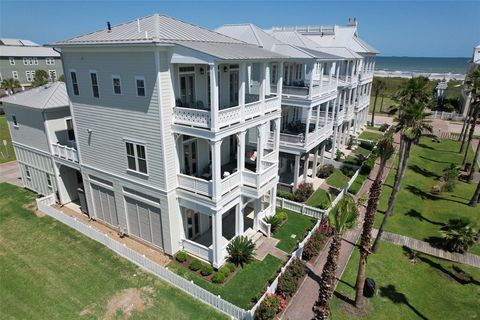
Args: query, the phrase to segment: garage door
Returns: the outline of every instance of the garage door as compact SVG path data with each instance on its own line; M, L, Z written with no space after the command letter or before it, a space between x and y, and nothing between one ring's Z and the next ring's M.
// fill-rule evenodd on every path
M91 183L95 212L97 219L101 220L113 226L118 226L118 218L115 203L114 195L113 191L107 189L96 185Z
M161 212L159 208L147 204L138 200L129 197L125 197L126 203L128 223L129 223L129 233L153 244L162 248L163 248L163 240L161 218Z

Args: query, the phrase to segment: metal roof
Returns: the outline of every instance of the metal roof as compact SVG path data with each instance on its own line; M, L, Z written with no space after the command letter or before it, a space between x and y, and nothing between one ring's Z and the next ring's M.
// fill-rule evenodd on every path
M21 46L38 46L40 45L36 43L29 40L22 39L4 38L0 38L0 45L4 45Z
M107 28L83 35L78 36L62 41L50 44L52 46L56 46L82 44L91 44L132 43L154 43L158 42L171 43L175 41L196 41L207 42L230 43L241 43L241 41L234 39L213 31L173 18L163 15L156 14L141 18L117 25L111 27L111 31Z
M1 99L2 102L43 110L69 106L69 100L66 88L65 83L61 82L55 82L49 84L28 90L14 94L15 95L8 96Z
M296 46L291 44L285 43L264 31L264 30L252 24L230 24L228 25L224 25L216 29L216 31L231 37L256 45L285 56L296 59L341 59L339 57L316 50Z
M2 45L0 48L0 56L5 57L60 57L60 54L51 48L36 46L22 46L6 45Z
M223 60L245 60L268 59L281 59L286 58L286 56L260 48L260 47L244 43L218 43L212 42L190 41L176 41L175 44L179 45L198 51L205 53Z

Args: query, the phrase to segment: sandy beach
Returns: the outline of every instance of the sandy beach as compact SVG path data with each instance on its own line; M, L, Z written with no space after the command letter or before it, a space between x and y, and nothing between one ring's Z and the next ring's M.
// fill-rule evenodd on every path
M432 80L442 80L444 79L448 81L451 80L465 80L465 74L443 73L421 73L417 72L397 71L392 71L378 70L374 72L374 76L381 77L391 77L410 78L416 76L425 76Z

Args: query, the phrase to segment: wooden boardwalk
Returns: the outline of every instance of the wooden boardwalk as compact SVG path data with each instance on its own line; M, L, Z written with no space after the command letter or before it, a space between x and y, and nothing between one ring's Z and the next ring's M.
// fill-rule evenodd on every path
M444 259L468 265L480 268L480 256L468 253L462 254L449 252L441 249L435 248L429 243L427 242L388 232L384 232L381 240L399 245L405 246L413 250ZM373 229L373 235L376 236L378 229Z

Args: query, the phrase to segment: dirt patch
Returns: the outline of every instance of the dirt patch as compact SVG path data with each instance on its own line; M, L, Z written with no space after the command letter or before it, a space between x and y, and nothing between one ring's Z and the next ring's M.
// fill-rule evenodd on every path
M352 302L345 302L345 301L341 303L341 309L345 314L350 316L353 318L362 318L369 314L371 310L371 306L368 300L367 300L362 307L358 308L357 309L354 305L352 300Z
M81 316L87 316L94 315L95 313L95 309L97 305L94 303L92 303L84 308L79 314Z
M118 316L119 311L123 315L123 319L129 319L133 312L141 312L146 309L152 306L153 302L152 296L153 294L153 287L144 287L142 288L133 288L125 289L119 292L110 298L107 304L107 309L106 313L102 319L113 319Z
M24 204L23 203L22 208L23 208L33 213L38 217L41 218L45 216L45 213L42 212L38 210L35 202L32 202Z

